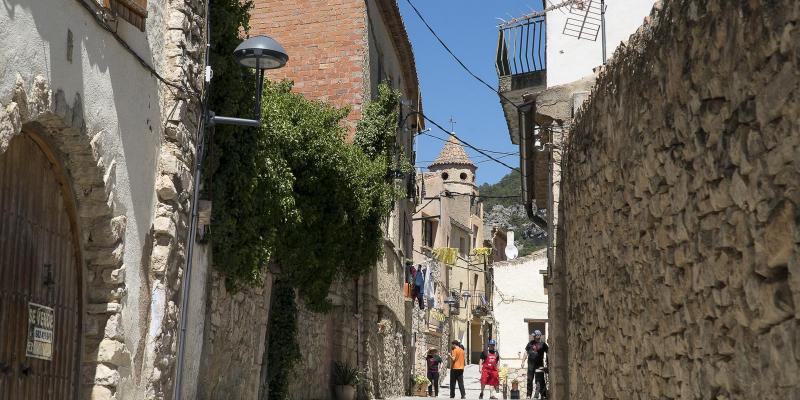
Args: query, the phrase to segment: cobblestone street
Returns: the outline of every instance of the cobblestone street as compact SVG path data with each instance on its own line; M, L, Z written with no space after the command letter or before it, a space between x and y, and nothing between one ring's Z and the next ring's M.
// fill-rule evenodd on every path
M467 399L478 399L480 392L480 388L479 377L480 379L479 368L477 365L470 365L465 368L464 377L464 381ZM450 389L449 386L440 387L440 392L438 398L449 398ZM427 398L425 397L405 397L393 398L393 400L413 400ZM442 385L449 385L449 373L442 378ZM484 394L484 399L489 399L489 388L487 387ZM460 393L456 387L456 399L460 398ZM494 396L502 400L502 395L498 393Z

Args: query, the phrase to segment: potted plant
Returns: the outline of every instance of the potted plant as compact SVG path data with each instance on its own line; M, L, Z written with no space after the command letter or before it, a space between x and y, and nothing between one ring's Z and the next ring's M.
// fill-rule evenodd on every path
M335 362L334 364L332 380L335 388L335 396L337 400L355 400L356 388L359 382L359 374L357 370L346 363Z
M414 385L414 396L421 397L427 397L427 388L431 383L429 379L425 375L415 374L412 378Z

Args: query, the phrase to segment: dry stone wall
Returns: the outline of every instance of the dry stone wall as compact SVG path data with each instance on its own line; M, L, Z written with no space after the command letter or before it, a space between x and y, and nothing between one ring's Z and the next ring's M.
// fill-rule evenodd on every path
M568 375L552 375L557 392L566 383L569 390L555 393L558 399L791 399L800 398L800 122L800 3L794 0L756 0L737 2L714 0L677 0L658 4L637 33L616 52L575 121L564 160L558 268L566 273L564 307L553 314L560 345L552 350L563 353L554 362L567 362Z
M204 354L200 372L199 399L258 399L263 365L265 364L265 350L272 280L264 277L265 286L245 289L240 292L233 294L226 291L224 279L219 273L214 272L210 281L203 350Z

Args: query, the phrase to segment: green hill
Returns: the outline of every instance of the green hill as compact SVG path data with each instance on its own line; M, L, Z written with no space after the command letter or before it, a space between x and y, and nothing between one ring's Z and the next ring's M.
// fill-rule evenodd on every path
M494 184L484 184L479 187L480 194L484 204L484 225L487 232L494 226L499 226L515 232L515 243L520 252L520 256L524 256L545 247L547 241L546 232L530 221L521 202L521 183L520 172L513 171Z

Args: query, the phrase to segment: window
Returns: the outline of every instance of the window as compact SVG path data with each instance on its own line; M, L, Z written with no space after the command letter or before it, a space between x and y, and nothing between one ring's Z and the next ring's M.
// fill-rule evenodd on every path
M431 219L427 219L423 221L423 245L428 246L426 247L432 248L434 244L434 223Z
M466 174L468 173L462 172L460 175L460 179L463 181L467 180L468 175Z
M145 20L147 16L147 0L102 0L105 7L111 10L112 14L124 20L137 27L139 30L144 31L145 27Z
M467 242L465 238L460 236L459 241L459 253L462 257L466 257L467 251Z
M547 320L536 320L526 319L525 321L528 326L528 334L531 335L536 330L542 331L543 337L547 332Z
M449 174L447 172L443 172L441 175L441 177L443 180L447 180L449 178Z

